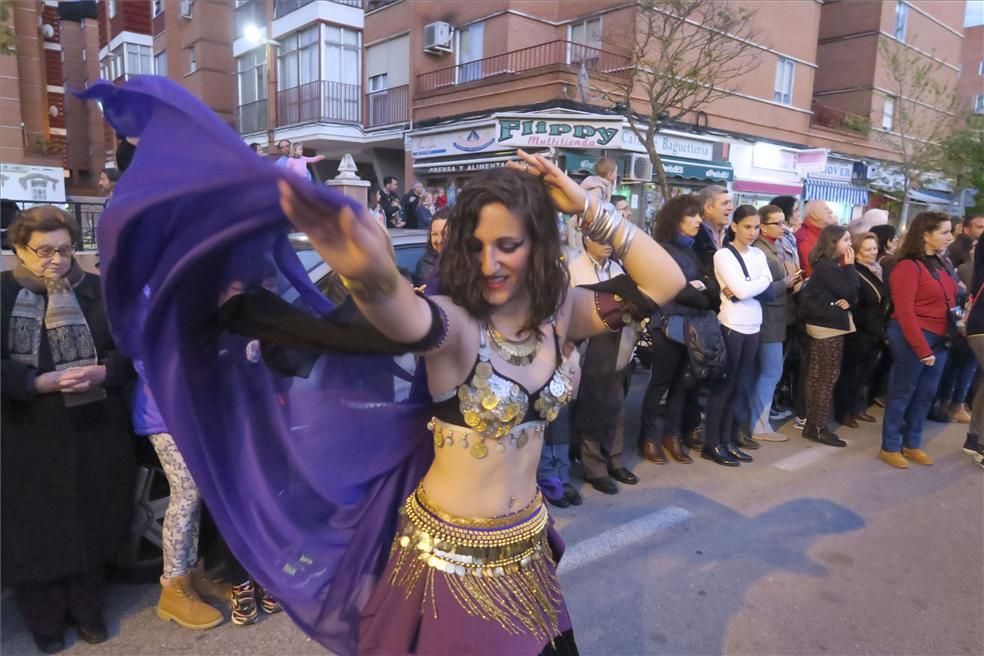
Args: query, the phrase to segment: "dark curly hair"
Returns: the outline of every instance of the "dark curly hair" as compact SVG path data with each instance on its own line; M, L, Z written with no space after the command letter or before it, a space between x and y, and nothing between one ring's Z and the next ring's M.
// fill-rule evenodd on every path
M658 242L673 242L678 232L684 217L697 215L701 214L701 205L698 197L693 194L682 194L671 199L663 205L656 216L652 229L652 236Z
M78 223L72 215L54 206L46 205L35 207L22 211L15 216L8 229L8 239L12 246L21 247L27 245L34 232L52 232L63 229L68 231L73 244L77 244L81 239L81 231Z
M477 227L481 210L490 204L499 203L523 221L531 247L525 285L530 295L530 317L524 329L535 330L557 312L564 300L570 283L569 273L562 257L556 211L542 182L530 175L508 168L499 168L484 173L474 179L459 194L446 226L446 245L441 259L439 279L442 292L477 319L486 320L493 309L485 300L483 293L484 283L481 262L468 246Z
M940 224L953 221L947 213L932 211L925 211L919 213L914 217L901 245L898 249L896 255L899 260L907 258L919 259L925 257L925 247L924 236L937 230Z

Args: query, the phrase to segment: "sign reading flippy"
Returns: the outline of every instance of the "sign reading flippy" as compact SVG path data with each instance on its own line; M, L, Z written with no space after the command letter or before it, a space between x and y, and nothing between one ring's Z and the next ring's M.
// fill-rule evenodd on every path
M621 147L621 141L614 141L622 129L621 119L610 121L604 119L590 120L543 118L498 118L497 144L508 146L549 146L583 148Z

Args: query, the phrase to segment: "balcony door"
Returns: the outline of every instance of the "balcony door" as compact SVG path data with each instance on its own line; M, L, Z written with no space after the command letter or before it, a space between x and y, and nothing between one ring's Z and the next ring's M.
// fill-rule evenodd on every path
M478 22L457 31L457 42L458 76L457 83L464 83L482 79L483 35L484 31L482 22Z
M332 25L325 25L325 45L326 49L325 64L326 106L327 114L332 120L358 123L360 119L361 71L360 32Z

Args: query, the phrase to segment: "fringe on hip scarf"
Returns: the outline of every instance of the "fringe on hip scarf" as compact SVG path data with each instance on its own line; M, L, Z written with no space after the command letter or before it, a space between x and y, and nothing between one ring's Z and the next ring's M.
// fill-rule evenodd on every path
M547 537L548 514L539 491L525 508L515 513L494 518L474 519L456 517L443 512L428 499L420 485L407 499L400 511L400 525L390 553L397 558L390 580L391 585L404 588L409 599L421 576L425 576L423 604L429 599L436 620L434 576L442 577L455 599L468 614L499 623L510 634L532 633L535 637L550 640L558 634L558 609L562 602L560 586Z

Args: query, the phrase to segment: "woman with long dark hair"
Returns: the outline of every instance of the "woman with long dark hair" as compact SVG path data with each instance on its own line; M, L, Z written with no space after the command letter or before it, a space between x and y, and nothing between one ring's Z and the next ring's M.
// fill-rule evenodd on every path
M570 399L570 377L560 366L561 344L605 333L673 298L685 284L682 274L667 253L606 203L589 196L549 160L520 152L521 163L484 173L460 193L450 219L439 275L443 296L419 296L398 271L386 234L350 197L299 181L252 157L232 178L211 157L233 157L246 146L191 95L166 80L146 76L119 87L92 85L85 93L102 99L107 117L143 134L125 200L150 192L151 166L187 163L170 187L139 207L120 200L104 224L105 266L116 324L129 342L154 338L158 346L147 362L148 379L178 445L236 556L308 634L336 653L572 653L576 649L555 566L563 550L535 482L543 431ZM604 289L569 288L556 222L557 211L583 215L583 231L598 242L611 244L629 274L603 283ZM351 295L339 308L330 307L311 285L285 240L288 217L343 280ZM425 377L414 375L407 396L372 388L370 373L393 370L393 354L418 353ZM245 384L237 374L212 365L223 348L245 338L260 338L265 348L253 356L263 363ZM295 306L257 287L261 273L229 252L267 256L302 297ZM147 269L130 266L134 241L160 228L159 215L175 229ZM148 281L155 280L147 324L156 335L133 331L129 301ZM245 283L246 291L222 303L216 336L214 311L227 284L211 272ZM300 374L305 354L323 354L286 390L277 372ZM253 212L229 210L234 188L249 195ZM194 397L182 382L191 380L224 394ZM187 190L209 188L207 203L188 203ZM192 160L182 159L195 138L210 144ZM187 247L191 235L206 237L197 249ZM196 221L184 221L183 207L194 208Z
M921 212L914 218L898 252L898 260L889 279L894 310L887 332L893 359L882 431L882 444L879 458L896 468L908 468L908 460L924 465L933 465L933 458L923 450L923 426L934 398L948 355L948 333L955 328L956 319L953 314L957 296L957 287L940 257L953 240L950 217L942 212Z
M829 225L822 229L810 254L810 262L813 272L801 295L800 306L809 339L809 362L806 378L806 423L802 433L807 439L832 446L843 447L847 444L829 429L828 422L832 407L833 391L840 371L843 352L844 336L855 331L851 308L857 300L859 282L850 234L845 226Z
M686 397L694 391L684 378L688 362L687 348L683 345L669 340L660 329L653 329L652 334L652 362L650 380L643 399L640 429L640 451L646 460L659 464L667 463L665 448L675 460L689 465L692 460L681 443L681 423ZM667 251L684 273L687 283L674 299L660 308L664 316L690 316L713 309L717 302L719 291L716 281L704 271L693 250L694 238L701 228L700 203L696 196L688 194L674 197L662 207L656 217L652 236ZM666 400L661 432L659 418L659 407L665 395Z

